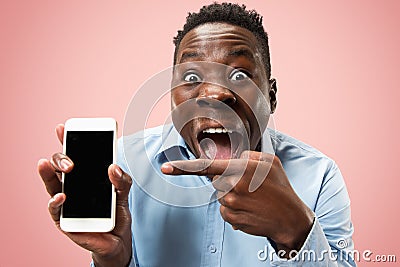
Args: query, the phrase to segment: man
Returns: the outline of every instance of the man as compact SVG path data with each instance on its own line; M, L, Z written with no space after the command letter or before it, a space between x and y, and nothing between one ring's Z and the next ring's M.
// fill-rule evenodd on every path
M318 151L282 133L273 133L267 129L268 117L276 108L276 81L271 78L268 39L262 25L262 18L254 11L247 11L244 6L224 3L205 6L197 13L190 14L183 29L174 39L175 49L171 97L173 125L155 128L124 138L119 143L118 165L110 165L109 176L117 191L117 219L115 229L109 233L64 233L75 243L92 252L93 263L96 267L105 266L296 266L355 266L349 253L353 249L349 199L342 176L335 163ZM56 152L50 160L40 160L38 169L50 195L49 212L59 229L60 208L66 197L61 191L60 173L73 170L73 162L66 156ZM62 141L63 125L56 127L58 138ZM205 190L187 194L193 188L207 188Z

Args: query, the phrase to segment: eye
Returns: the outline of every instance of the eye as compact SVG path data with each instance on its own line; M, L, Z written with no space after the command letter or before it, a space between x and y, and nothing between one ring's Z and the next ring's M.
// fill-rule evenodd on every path
M201 77L200 76L196 74L191 72L192 73L188 73L183 76L184 81L192 83L196 83L201 81Z
M238 70L235 70L230 74L229 79L233 81L237 81L244 80L249 78L249 75L246 73L242 71Z

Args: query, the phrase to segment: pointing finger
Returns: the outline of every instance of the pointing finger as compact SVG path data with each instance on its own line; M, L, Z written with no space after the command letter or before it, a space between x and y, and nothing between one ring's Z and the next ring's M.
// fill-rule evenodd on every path
M217 178L214 178L212 185L218 192L222 192L225 193L230 191L235 188L235 187L238 183L240 181L241 177L240 175L232 175L230 176L217 176Z
M247 150L242 152L240 158L254 160L261 162L264 162L264 164L259 164L257 165L251 180L249 184L248 189L249 192L253 192L257 190L262 184L265 180L269 172L275 157L273 154L263 153L264 152L251 151Z
M274 156L275 155L266 153L255 151L245 150L247 151L243 151L240 156L241 159L247 159L261 161L272 163L274 159Z
M164 174L173 175L223 175L221 174L227 175L234 172L239 170L244 167L247 161L237 159L223 160L197 159L195 160L191 160L173 161L165 163L161 166L161 170Z

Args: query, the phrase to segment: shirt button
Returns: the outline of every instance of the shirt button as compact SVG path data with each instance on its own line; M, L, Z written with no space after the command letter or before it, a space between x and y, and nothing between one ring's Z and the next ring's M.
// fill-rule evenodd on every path
M215 253L217 251L217 247L216 249L215 244L214 246L213 244L209 246L209 249L210 253Z

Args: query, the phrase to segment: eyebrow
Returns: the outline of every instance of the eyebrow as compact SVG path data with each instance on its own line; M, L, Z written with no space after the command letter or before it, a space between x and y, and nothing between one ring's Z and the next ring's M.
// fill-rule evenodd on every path
M230 56L238 57L243 56L247 58L253 62L254 64L255 60L254 55L250 50L246 49L238 49L236 50L231 51L227 54Z
M179 62L181 63L186 61L186 60L194 58L198 58L202 56L202 55L204 56L203 54L195 52L187 52L183 53L181 57Z
M249 49L245 48L241 48L239 49L233 50L228 52L228 56L239 57L243 56L247 58L253 63L255 63L255 60L254 55ZM206 56L202 53L199 53L194 51L190 51L188 52L184 52L181 57L179 63L183 63L188 60L195 58L200 58Z

